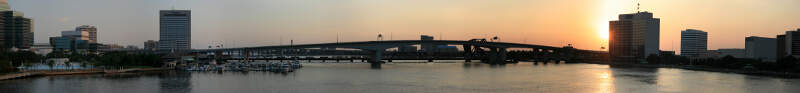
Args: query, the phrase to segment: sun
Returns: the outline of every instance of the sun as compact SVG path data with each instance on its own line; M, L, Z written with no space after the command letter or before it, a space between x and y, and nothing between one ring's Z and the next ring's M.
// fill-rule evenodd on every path
M597 30L596 31L598 36L601 40L606 41L609 39L609 31L608 24L598 23L597 28L596 26Z

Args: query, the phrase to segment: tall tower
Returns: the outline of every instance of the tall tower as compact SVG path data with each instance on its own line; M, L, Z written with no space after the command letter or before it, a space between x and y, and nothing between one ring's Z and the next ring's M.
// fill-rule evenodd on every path
M24 49L28 48L33 45L33 27L32 29L33 24L31 18L25 18L23 12L12 11L8 4L8 0L0 0L0 47L7 48L19 48Z
M653 14L645 11L646 12L639 12L631 14L623 14L619 15L619 20L610 21L609 37L609 53L613 62L642 62L649 55L655 54L659 54L660 19L656 18L653 18Z
M160 22L159 41L158 48L160 52L168 52L183 51L187 51L191 49L191 10L160 10Z

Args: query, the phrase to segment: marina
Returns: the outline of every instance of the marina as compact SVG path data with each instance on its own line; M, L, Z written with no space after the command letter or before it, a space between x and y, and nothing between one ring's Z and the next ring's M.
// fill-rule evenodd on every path
M210 62L207 64L189 64L185 67L181 67L184 69L182 70L191 71L258 71L281 72L292 72L303 67L302 63L296 60L294 60L290 62L228 62L224 64L216 64L216 62Z

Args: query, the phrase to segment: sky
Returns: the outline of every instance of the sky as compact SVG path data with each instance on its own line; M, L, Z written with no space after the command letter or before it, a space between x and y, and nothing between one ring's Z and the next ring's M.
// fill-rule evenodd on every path
M773 37L786 31L800 28L800 0L573 0L10 0L12 10L24 12L25 16L34 19L35 43L47 43L49 37L60 36L60 31L71 30L80 25L92 25L98 27L98 39L99 43L142 46L145 40L158 40L158 11L172 9L192 9L192 47L196 49L204 49L211 45L222 44L226 47L240 47L288 44L289 40L294 40L295 44L326 43L340 41L344 42L357 41L375 41L378 34L383 34L385 40L419 40L419 35L433 35L436 39L455 40L466 40L474 38L486 38L498 36L502 42L526 43L553 46L563 46L570 44L579 49L601 50L600 46L607 46L608 21L617 19L617 15L636 12L636 3L640 3L640 11L650 11L656 17L661 19L661 50L678 50L680 46L680 30L697 29L709 32L709 49L728 48L744 48L744 37L749 36Z

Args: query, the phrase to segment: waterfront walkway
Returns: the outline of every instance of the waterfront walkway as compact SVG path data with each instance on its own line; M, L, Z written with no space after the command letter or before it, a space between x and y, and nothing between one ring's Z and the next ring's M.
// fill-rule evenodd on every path
M108 70L94 70L96 69L90 70L77 70L57 71L28 71L17 73L10 74L0 75L0 80L5 80L21 78L36 76L40 76L61 75L65 75L86 74L97 74L104 73L108 74L119 73L131 72L148 71L170 70L173 68L130 68L132 69L128 69Z

